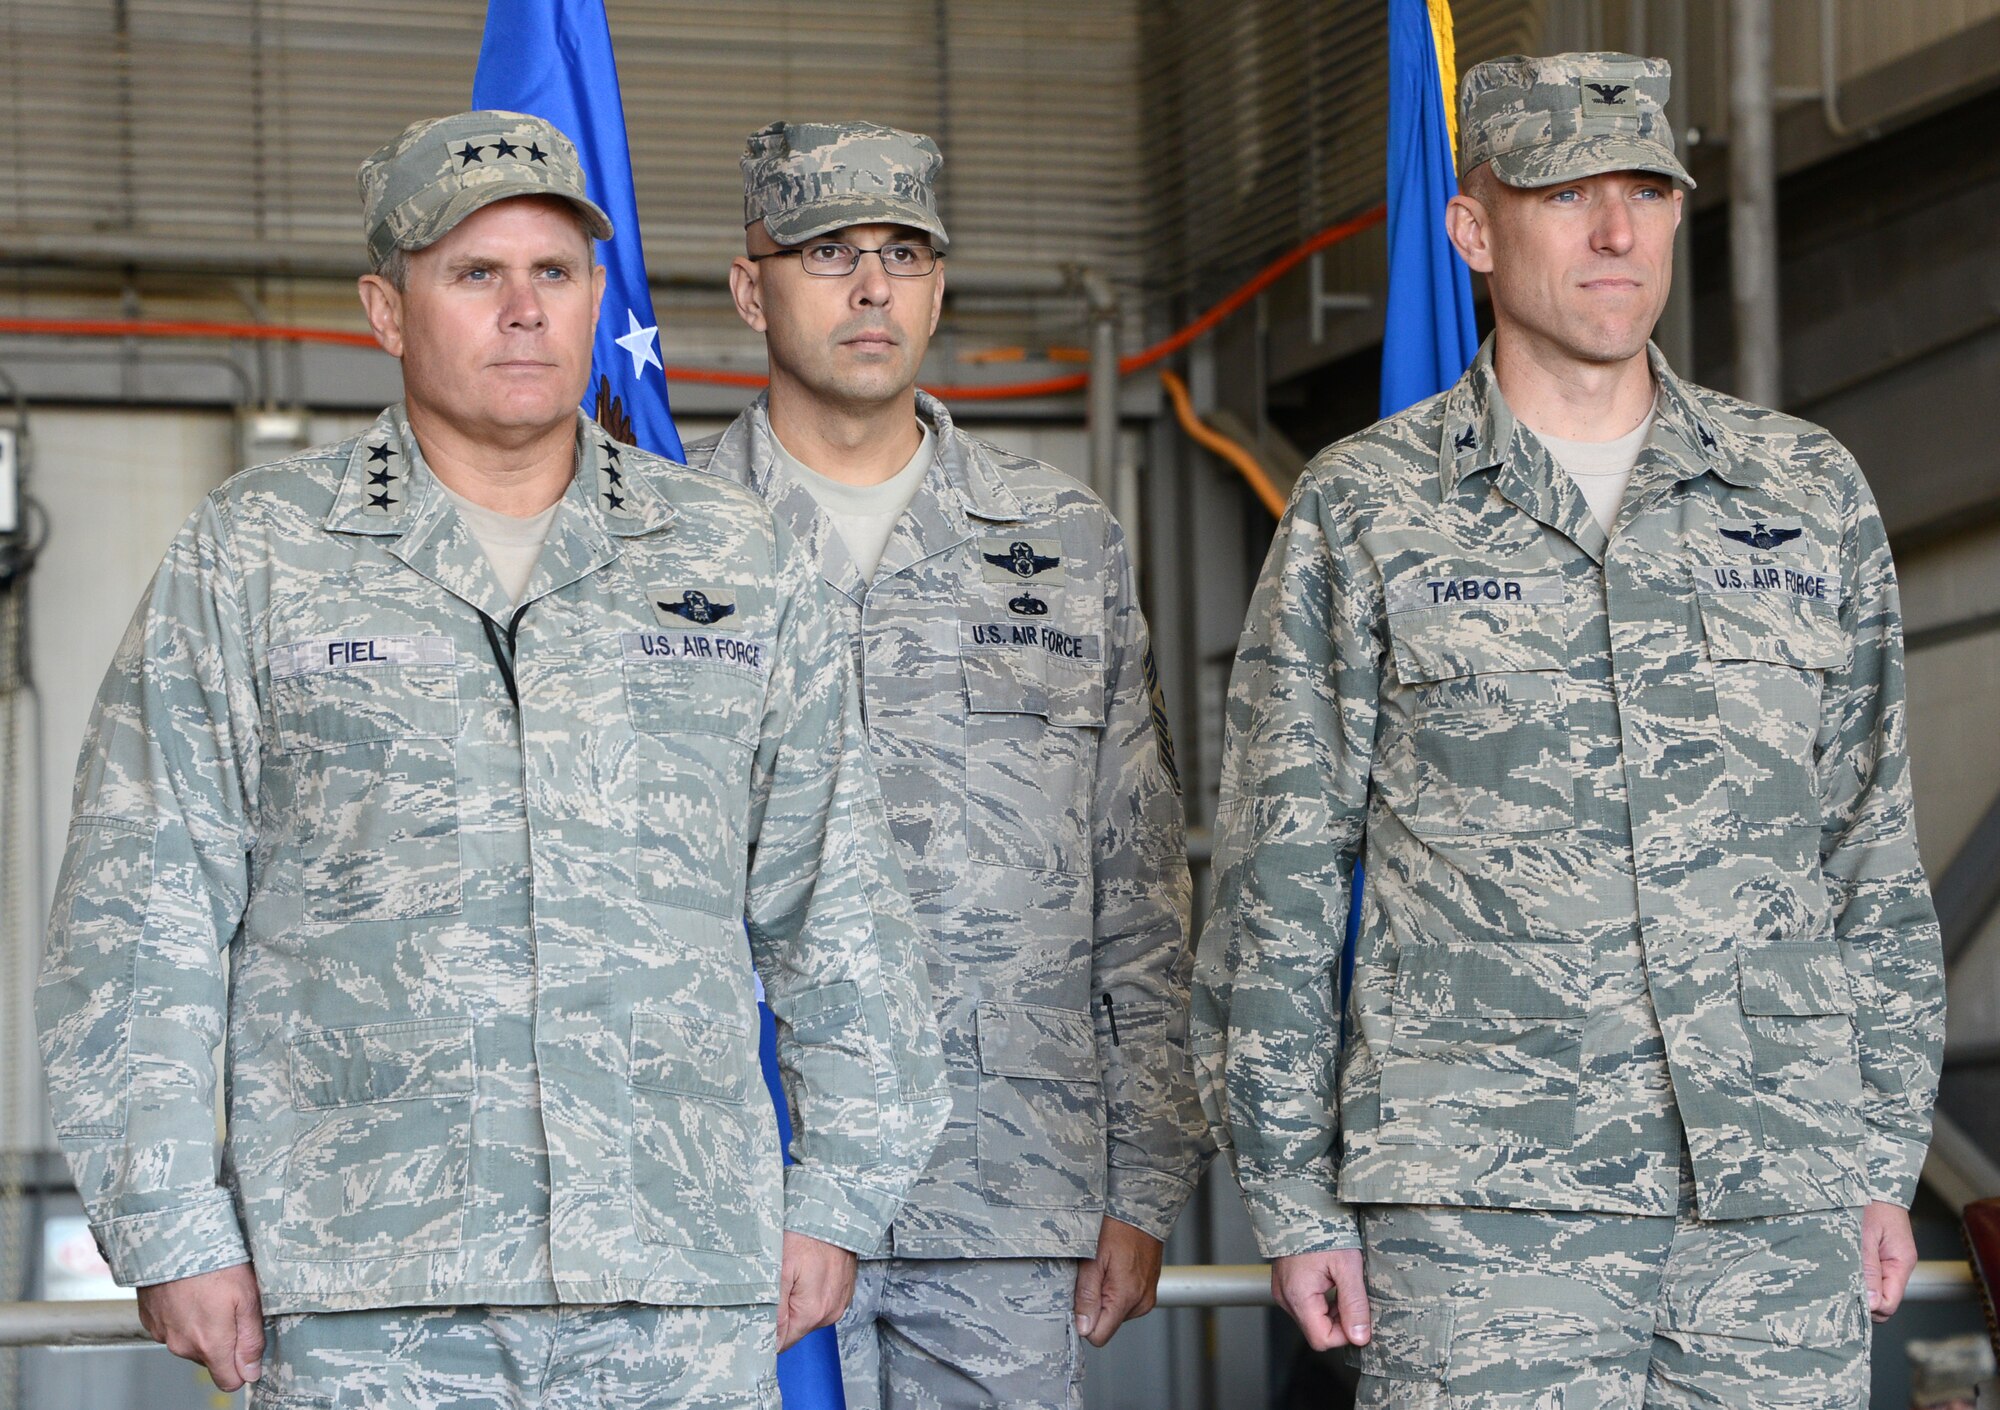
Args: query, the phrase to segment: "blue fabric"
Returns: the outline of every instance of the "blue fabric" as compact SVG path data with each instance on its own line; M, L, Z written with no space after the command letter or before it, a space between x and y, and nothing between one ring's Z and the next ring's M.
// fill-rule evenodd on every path
M640 232L617 72L603 0L490 0L472 97L474 108L523 112L546 119L568 135L579 150L587 178L587 193L611 218L615 236L597 247L607 275L594 348L592 376L582 405L614 435L642 448L679 460L684 452L671 412ZM605 393L617 406L599 404Z
M592 378L582 406L616 436L649 451L681 460L684 450L670 408L643 252L617 70L603 0L490 0L472 97L474 108L523 112L549 120L575 142L586 171L588 194L613 221L614 238L597 246L607 277L594 348ZM835 1333L830 1327L810 1334L776 1360L779 1388L786 1410L845 1410ZM760 1004L760 1060L789 1164L790 1122L777 1066L775 1022L768 1008Z
M1390 0L1387 195L1388 286L1380 384L1380 413L1384 418L1453 386L1477 352L1478 340L1469 272L1445 234L1445 206L1458 190L1438 60L1426 0Z

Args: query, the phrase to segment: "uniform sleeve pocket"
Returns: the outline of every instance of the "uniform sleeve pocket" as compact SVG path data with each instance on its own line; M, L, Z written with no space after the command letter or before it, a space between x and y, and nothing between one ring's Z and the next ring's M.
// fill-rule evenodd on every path
M57 884L47 951L35 993L54 1127L64 1136L104 1136L123 1130L129 1087L129 1010L134 982L131 953L146 929L154 880L155 832L150 825L109 817L80 816L72 822Z
M886 1052L887 1044L871 1032L857 983L840 981L807 991L783 1005L793 1047L788 1056L799 1085L800 1129L795 1137L801 1156L844 1169L863 1168L881 1163L881 1106L877 1077L877 1052Z
M1742 1007L1745 1014L1761 1016L1806 1016L1850 1014L1855 1010L1848 975L1837 944L1776 944L1739 952L1738 963Z

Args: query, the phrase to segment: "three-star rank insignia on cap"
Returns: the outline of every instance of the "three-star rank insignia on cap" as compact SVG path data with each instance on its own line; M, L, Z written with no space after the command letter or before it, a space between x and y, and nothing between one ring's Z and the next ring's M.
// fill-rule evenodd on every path
M637 513L621 462L621 447L607 438L597 444L603 458L599 470L598 502L601 508L613 514L632 514Z
M398 512L406 497L404 490L407 474L400 449L391 440L366 446L363 509L369 515L387 516Z
M979 552L983 562L983 577L990 582L1042 583L1061 580L1061 544L1058 538L987 538L980 541Z
M702 589L683 589L677 596L669 591L653 602L656 616L662 625L670 627L688 625L709 626L736 613L736 603L719 600Z

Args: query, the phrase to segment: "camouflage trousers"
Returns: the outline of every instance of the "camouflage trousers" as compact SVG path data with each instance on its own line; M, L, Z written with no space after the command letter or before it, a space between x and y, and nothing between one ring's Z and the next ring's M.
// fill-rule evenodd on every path
M1022 1410L1081 1410L1082 1342L1074 1327L1074 1289L1078 1263L1072 1259L889 1259L861 1262L854 1300L837 1326L847 1410L957 1410L961 1407L1017 1407Z
M1867 1405L1869 1334L1860 1263L1860 1214L1856 1208L1711 1223L1693 1218L1686 1188L1679 1217L1388 1205L1366 1207L1362 1214L1367 1286L1375 1319L1373 1342L1349 1355L1363 1375L1356 1407L1403 1410L1686 1410L1754 1406L1761 1410L1860 1410Z
M267 1319L263 1378L253 1387L249 1410L779 1410L775 1373L775 1311L767 1306L671 1307L619 1304L539 1307L490 1306L392 1309L288 1315Z

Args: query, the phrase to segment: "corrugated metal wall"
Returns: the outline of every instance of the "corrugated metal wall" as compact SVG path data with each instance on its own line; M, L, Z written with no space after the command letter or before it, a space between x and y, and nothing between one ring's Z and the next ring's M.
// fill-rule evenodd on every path
M1156 287L1167 294L1191 289L1206 271L1239 271L1382 199L1386 112L1386 33L1381 3L1300 3L1296 0L1170 0L1146 5L1142 11L1149 161L1158 208L1149 268ZM1453 6L1460 64L1533 47L1543 25L1541 0L1458 0ZM1357 267L1345 286L1367 287Z
M744 134L777 116L862 116L932 132L945 141L955 245L983 259L1085 260L1119 275L1135 275L1145 210L1137 165L1137 0L1007 0L846 0L832 7L795 0L611 0L648 259L660 268L713 267L741 247L737 157ZM251 236L319 245L357 241L356 164L410 120L465 107L486 7L470 0L0 0L0 124L0 224L42 232L80 231L227 242Z
M946 201L960 255L986 261L1084 262L1148 291L1156 323L1176 296L1205 299L1303 237L1380 199L1384 112L1383 0L843 0L610 0L651 265L656 273L716 273L736 247L740 211L735 158L744 134L775 115L866 116L933 132L948 151ZM357 248L356 163L409 120L465 104L483 20L483 0L0 0L0 232L109 234L163 240L290 242L320 250ZM1676 90L1681 122L1726 131L1725 0L1471 0L1454 0L1460 66L1511 50L1632 44L1637 17L1685 11L1689 56ZM1841 74L1858 75L2000 13L2000 0L1928 0L1919 6L1838 0ZM1074 301L1037 311L961 305L954 327L974 342L1076 338ZM1779 82L1796 90L1816 83L1820 4L1780 5ZM721 306L675 311L684 350L733 349L734 319ZM1361 241L1326 257L1328 288L1379 288L1379 242ZM355 319L347 292L323 307L313 291L266 287L276 317ZM117 288L65 289L43 284L31 301L102 316ZM181 288L147 286L147 309L180 312Z

